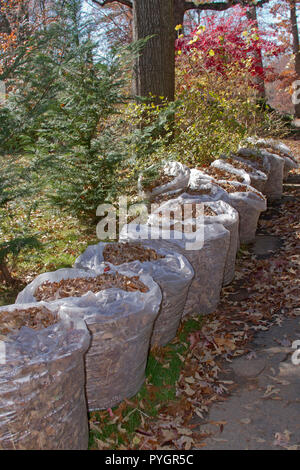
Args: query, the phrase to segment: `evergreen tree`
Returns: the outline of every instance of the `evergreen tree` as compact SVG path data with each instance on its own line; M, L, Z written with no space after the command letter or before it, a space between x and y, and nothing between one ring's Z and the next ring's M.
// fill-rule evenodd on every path
M97 56L97 44L90 39L89 25L82 16L80 0L69 0L59 14L60 20L55 27L61 29L61 33L56 32L55 37L63 42L47 53L52 59L54 52L61 59L56 73L55 92L39 124L38 135L35 148L35 155L48 171L52 194L51 199L62 208L83 219L94 219L97 206L107 200L112 200L116 192L115 175L120 163L124 157L124 152L116 144L121 136L112 116L117 114L119 105L125 102L124 87L126 80L126 52L115 54L105 63L101 62Z

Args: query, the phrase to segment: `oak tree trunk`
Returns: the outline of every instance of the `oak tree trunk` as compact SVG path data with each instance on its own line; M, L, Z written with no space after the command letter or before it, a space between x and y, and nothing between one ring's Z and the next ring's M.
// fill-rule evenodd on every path
M180 24L183 24L184 22L185 8L186 4L185 0L175 0L174 5L174 27Z
M133 36L134 40L140 40L152 35L136 60L134 67L134 93L139 96L149 96L150 93L157 97L163 96L170 101L174 101L175 87L175 58L174 35L174 0L134 0L133 5Z

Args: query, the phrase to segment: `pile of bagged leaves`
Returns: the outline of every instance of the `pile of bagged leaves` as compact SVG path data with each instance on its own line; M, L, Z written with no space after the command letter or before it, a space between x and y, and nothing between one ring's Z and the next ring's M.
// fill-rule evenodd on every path
M219 304L215 311L199 320L197 315L186 317L176 337L167 347L153 350L145 388L133 399L123 403L115 409L91 415L90 422L92 433L94 437L93 448L106 449L184 450L205 447L206 434L202 432L198 423L205 422L210 406L216 402L224 402L235 387L233 382L224 379L223 371L234 357L251 354L249 344L257 331L266 331L274 324L280 325L286 317L299 316L299 240L300 236L299 211L299 193L291 187L287 187L285 191L286 196L272 218L273 208L257 223L260 231L279 237L283 242L280 250L269 258L260 259L252 253L250 249L244 247L236 263L235 281L230 285L223 288ZM175 382L163 377L171 367L178 371ZM165 400L161 390L166 388L174 398ZM160 378L153 373L152 364L163 372ZM213 423L222 430L224 422ZM151 407L151 402L156 405L155 413ZM179 364L178 369L173 367L177 360ZM298 169L293 172L300 174Z
M192 280L194 276L194 270L186 258L182 255L169 248L163 246L157 241L152 240L144 243L111 243L107 244L103 243L89 247L75 262L75 267L97 270L103 261L112 266L114 265L137 273L150 275L160 287L162 292L162 301L158 315L155 321L151 338L151 345L163 346L173 339L178 329L186 302L186 298Z
M295 250L297 238L296 199L285 201L276 221L266 220L261 222L285 241L282 250L270 260L257 260L244 246L238 261L237 254L240 245L254 241L260 215L267 209L267 201L280 200L287 171L297 172L295 160L287 146L269 141L265 143L253 141L233 155L214 161L210 167L190 169L178 162L165 163L157 176L148 181L146 171L138 182L141 197L157 205L145 224L130 223L122 228L119 241L91 246L77 259L74 268L41 274L19 294L15 305L0 309L3 368L0 373L0 394L3 399L0 409L0 448L85 449L88 441L87 412L91 413L90 428L95 434L94 444L97 448L188 449L201 446L201 436L190 420L195 416L204 417L211 403L225 397L232 385L219 379L223 361L245 353L248 342L256 330L268 328L274 321L281 322L284 314L293 314L297 295L295 283ZM242 284L247 293L242 306L230 300L235 287ZM161 392L155 380L155 370L161 370L161 387L168 400L157 398ZM130 421L130 432L125 431Z

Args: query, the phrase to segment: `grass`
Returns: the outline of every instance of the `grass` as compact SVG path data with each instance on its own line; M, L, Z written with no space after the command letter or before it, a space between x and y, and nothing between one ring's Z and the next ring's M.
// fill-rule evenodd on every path
M38 238L42 244L42 248L40 249L21 252L17 259L10 259L10 267L13 277L17 279L16 287L8 287L4 285L0 285L0 306L7 305L14 302L18 292L38 275L42 273L72 266L76 258L85 250L88 245L99 242L96 236L96 227L83 226L74 218L54 208L44 205L32 212L30 224L33 233L36 233ZM20 208L15 215L18 221L22 216Z

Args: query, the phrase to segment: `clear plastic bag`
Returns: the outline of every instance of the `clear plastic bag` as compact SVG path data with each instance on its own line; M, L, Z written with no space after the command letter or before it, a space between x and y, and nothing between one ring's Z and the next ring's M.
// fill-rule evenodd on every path
M42 302L24 305L17 304L0 308L0 312L7 311L12 312L39 307L45 307L60 319L57 323L41 330L23 327L18 331L8 335L6 340L1 343L2 349L0 373L0 449L45 450L87 450L89 437L87 409L84 387L85 383L84 362L84 355L90 344L90 335L84 322L78 318L71 319L60 311L60 307L50 303Z
M258 147L267 148L269 147L280 152L281 153L285 154L288 156L292 156L292 150L286 145L282 142L269 138L262 138L250 137L246 139L246 142L253 145Z
M259 150L246 148L241 148L238 153L243 156L247 157L253 155L261 160L268 169L268 174L267 172L268 179L264 187L264 193L269 200L273 200L280 199L282 195L283 186L284 166L284 159L277 155L270 153L263 149Z
M188 233L171 230L166 230L150 225L145 225L129 224L124 232L120 234L120 241L124 235L126 240L148 240L155 239L159 240L167 246L171 245L188 259L194 270L194 277L189 289L183 315L196 313L203 314L209 314L215 310L219 301L224 275L225 264L230 242L230 233L220 224L210 224L198 226L196 231Z
M203 202L211 202L221 200L226 202L235 209L236 209L239 215L239 237L240 243L248 244L254 240L257 228L258 220L261 213L267 209L267 202L265 196L249 185L233 181L230 181L230 185L235 186L238 191L230 193L218 186L218 183L228 184L228 182L224 180L217 181L213 183L209 181L204 182L196 178L191 181L191 188L195 193L199 191L199 195L195 194L196 197L201 196ZM225 161L221 160L217 160L212 164L219 162L216 166L229 171L231 165L227 165ZM212 188L209 194L200 194L206 188ZM233 169L237 172L232 174L239 174L240 171L243 176L243 170ZM245 186L250 190L245 191ZM246 176L250 179L249 175L246 174ZM239 190L240 187L244 190Z
M216 184L218 179L222 179L219 177L213 176L206 173L205 169L201 170L195 169L191 169L190 178L190 182L189 186L192 190L193 187L196 188L202 185L207 183L207 181ZM236 174L235 176L231 171L230 176L232 175L232 177L236 176L242 183L247 184L250 182L250 177L248 177L247 173L246 175L242 174L243 175Z
M246 185L236 182L230 182L231 185L236 187L236 192L227 192L224 200L230 204L239 214L239 235L240 243L247 244L253 242L255 238L259 216L263 212L267 210L267 202L265 197L250 186L247 185L247 191L244 190ZM228 182L220 180L219 184ZM238 189L242 187L242 191Z
M230 158L230 162L224 159L215 160L211 165L211 166L225 170L238 175L244 178L247 185L251 186L256 189L260 192L263 192L266 183L268 178L266 174L250 166L250 162L244 160L238 157L233 157L235 158ZM242 163L246 163L249 168L252 168L252 170L246 171L235 166L234 161Z
M268 176L268 180L266 184L264 189L264 193L269 200L274 200L282 198L285 160L285 159L275 154L270 153L265 150L262 150L261 153L266 158L269 163L270 167L270 171Z
M214 182L214 178L203 171L194 168L190 170L190 177L188 186L192 189L194 189L194 186L198 187L196 186L203 184L207 184L207 182L211 182L212 183Z
M154 249L156 253L164 257L153 261L140 261L136 260L118 265L118 267L135 273L139 275L144 274L149 274L160 287L162 291L162 301L159 314L155 321L150 344L162 346L166 344L176 336L177 331L182 315L185 304L188 291L190 285L194 274L193 268L184 256L171 249L162 246L160 242L154 241L145 241L141 246ZM103 251L107 244L100 242L99 244L88 247L86 251L77 259L74 266L83 269L97 269L104 262ZM105 263L110 266L110 263Z
M250 176L245 170L241 169L235 167L224 159L220 159L213 161L210 166L217 168L221 170L227 171L239 177L244 179L244 184L246 184L250 185L251 181L251 177Z
M191 175L189 182L189 189L193 192L197 192L201 194L202 202L211 202L221 200L222 196L226 195L226 191L225 191L217 185L215 181L205 180L202 177L199 173L202 173L197 170ZM191 194L187 193L190 198Z
M139 176L138 184L139 196L143 199L147 199L151 201L154 201L156 197L167 194L175 194L186 188L189 182L190 172L189 168L179 162L175 161L170 161L165 164L163 168L164 175L174 177L172 181L152 189L151 191L147 191L143 186L143 175Z
M54 301L69 315L79 317L85 321L92 336L91 345L85 357L86 377L86 393L89 411L97 410L112 407L124 399L129 398L137 393L145 380L145 371L153 325L160 308L162 297L161 290L149 275L140 275L139 280L148 288L147 292L136 291L132 292L114 288L103 290L96 293L88 292L80 297L68 297ZM62 269L55 272L42 274L23 291L23 298L27 298L34 293L36 288L46 280L50 282L55 282L65 279L95 277L104 273L107 266L103 264L94 271L87 271L75 269ZM135 273L110 266L110 273L117 273L130 277L136 277Z
M269 138L259 138L251 137L247 139L246 138L246 142L251 144L255 146L255 147L266 148L272 148L275 152L275 154L277 150L279 153L287 156L293 158L293 153L291 149L287 145L282 142Z
M252 171L249 171L251 181L251 185L259 191L265 194L265 187L268 180L268 176L270 171L269 163L266 158L263 158L263 162L259 161L256 162L252 159L245 156L237 155L233 155L229 158L246 165L252 168Z
M237 251L239 247L239 215L237 211L227 203L221 200L213 201L207 201L207 195L198 195L192 196L185 193L176 198L161 204L151 215L149 218L149 223L167 229L175 222L181 221L185 224L193 224L192 219L183 221L182 217L183 215L182 211L175 210L172 219L168 217L164 218L164 214L169 215L172 208L181 207L187 204L192 204L194 203L206 206L212 209L215 213L215 215L210 215L200 214L201 219L200 222L206 224L222 224L230 233L230 242L225 265L223 285L227 285L233 280L235 271L235 263Z
M209 202L204 203L211 208L216 214L215 216L205 216L205 223L215 223L222 224L230 233L230 242L225 264L224 274L223 285L227 285L231 283L234 278L235 272L235 265L237 252L239 248L239 215L237 211L230 205L224 201L219 200L221 201Z
M288 146L281 142L277 142L276 140L270 139L266 139L248 138L246 141L253 145L260 148L270 148L274 150L271 153L277 154L284 159L284 163L283 178L285 180L287 179L290 171L294 169L298 168L298 164L296 160L293 156L293 152Z
M34 295L39 286L46 282L54 283L66 279L80 278L95 277L96 274L93 272L86 272L86 270L75 269L67 268L63 268L56 271L51 272L47 272L39 275L20 292L17 297L16 302L18 304L23 304L37 302L38 300ZM60 297L57 296L57 299L53 299L56 300Z

